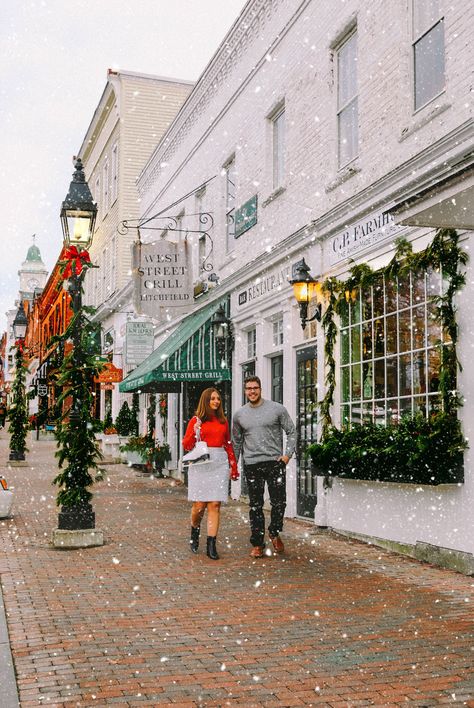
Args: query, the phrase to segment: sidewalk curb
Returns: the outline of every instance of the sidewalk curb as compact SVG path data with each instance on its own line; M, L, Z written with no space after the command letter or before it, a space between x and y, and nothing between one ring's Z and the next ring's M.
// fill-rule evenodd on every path
M20 705L11 652L2 593L1 584L0 587L0 685L2 688L2 708L19 708Z

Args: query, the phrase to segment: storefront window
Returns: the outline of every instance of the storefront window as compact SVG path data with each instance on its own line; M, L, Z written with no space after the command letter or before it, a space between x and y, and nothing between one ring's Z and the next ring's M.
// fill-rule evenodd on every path
M439 391L440 354L437 347L442 338L444 344L449 344L449 339L436 322L436 307L431 297L441 294L442 280L439 273L431 271L425 274L410 274L396 281L377 280L372 287L364 289L362 297L344 306L341 317L340 350L340 387L341 423L373 421L379 424L398 423L403 415L421 412L426 415L440 407Z

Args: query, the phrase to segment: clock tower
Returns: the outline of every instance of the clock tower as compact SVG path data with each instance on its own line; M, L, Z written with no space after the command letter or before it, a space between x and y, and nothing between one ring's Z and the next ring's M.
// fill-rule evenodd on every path
M33 236L33 245L29 247L26 258L18 272L20 280L20 300L32 300L35 290L42 290L44 287L48 278L48 272L42 260L39 248L34 244L35 236Z

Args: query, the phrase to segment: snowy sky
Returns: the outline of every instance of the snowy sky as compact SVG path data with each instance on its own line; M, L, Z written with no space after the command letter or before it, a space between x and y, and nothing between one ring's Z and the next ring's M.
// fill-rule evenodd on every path
M18 289L18 271L35 234L46 267L50 270L56 260L62 241L59 210L68 189L73 169L72 156L77 153L106 83L108 68L112 68L193 80L199 76L247 0L59 0L0 0L0 184L3 244L0 260L0 333L6 328L5 311L12 308Z

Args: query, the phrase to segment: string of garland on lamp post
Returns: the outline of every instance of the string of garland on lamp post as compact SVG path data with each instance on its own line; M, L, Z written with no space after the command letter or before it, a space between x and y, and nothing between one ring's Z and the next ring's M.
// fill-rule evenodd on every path
M28 408L26 390L25 386L27 369L24 360L24 340L27 328L27 317L21 303L13 321L13 331L15 339L15 375L12 387L12 401L8 415L9 422L10 444L9 461L21 463L25 461L26 439L28 428Z
M439 229L429 246L419 253L413 253L411 244L404 239L397 239L394 257L386 267L375 271L366 264L355 265L345 282L330 277L321 286L327 299L327 308L321 320L325 334L326 393L319 405L322 419L322 433L320 442L312 444L308 449L314 465L323 476L338 476L356 479L374 479L425 484L462 482L462 457L467 445L456 412L463 402L457 389L457 372L461 367L457 356L458 326L456 320L455 297L465 284L465 273L458 270L468 262L468 254L461 249L457 232L451 229ZM436 345L440 359L439 388L442 409L427 418L422 415L407 416L401 424L381 427L373 423L353 424L339 430L333 426L331 414L336 383L336 367L335 350L338 329L334 318L342 315L344 307L364 289L373 286L382 277L393 280L404 277L411 273L426 273L430 268L441 272L445 286L440 294L429 297L434 304L434 321L447 335L444 342L440 339ZM431 454L436 448L438 455Z
M63 390L57 401L61 413L56 426L57 450L56 455L61 471L52 482L59 487L57 503L61 508L58 518L58 527L53 533L53 544L59 548L103 545L103 533L95 527L95 515L90 502L92 494L89 488L102 477L97 462L102 458L95 438L94 429L92 383L103 366L90 351L90 339L94 327L89 317L92 309L82 306L82 287L86 272L92 266L87 249L92 242L97 209L85 179L84 170L81 160L76 158L75 169L68 193L61 207L61 219L65 249L62 275L71 298L72 318L67 330L61 337L64 344L65 355L59 370L57 385Z

